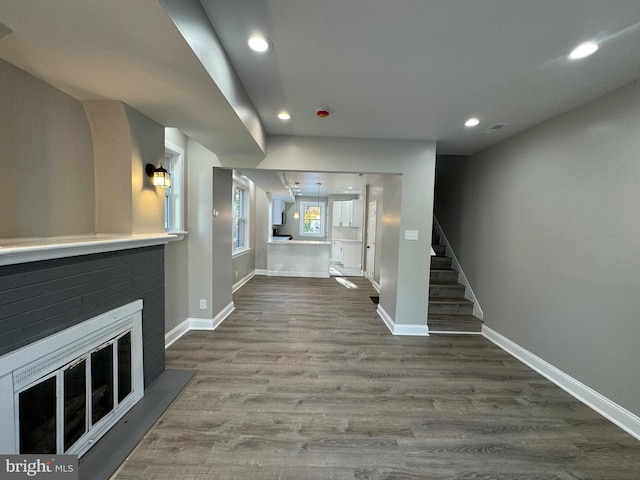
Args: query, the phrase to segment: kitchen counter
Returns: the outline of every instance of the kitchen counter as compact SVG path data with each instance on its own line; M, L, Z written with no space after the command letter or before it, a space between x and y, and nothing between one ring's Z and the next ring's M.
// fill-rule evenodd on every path
M331 242L325 241L303 240L272 240L267 242L268 255L267 262L267 276L276 276L307 277L327 278L331 275L329 274L330 260L330 250Z
M271 240L266 243L271 244L278 244L299 245L330 245L332 242L324 241L299 240Z

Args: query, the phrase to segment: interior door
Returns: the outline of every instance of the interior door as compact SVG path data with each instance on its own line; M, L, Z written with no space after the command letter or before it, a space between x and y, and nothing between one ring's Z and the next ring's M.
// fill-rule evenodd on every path
M366 267L365 271L366 277L372 279L374 278L375 256L376 232L377 206L377 201L369 201L368 207L368 211L366 233Z

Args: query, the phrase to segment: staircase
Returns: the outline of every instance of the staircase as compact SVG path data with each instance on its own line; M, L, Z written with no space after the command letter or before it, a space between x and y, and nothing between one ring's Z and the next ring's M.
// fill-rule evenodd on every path
M473 315L474 304L465 298L465 286L457 282L459 271L452 269L452 259L446 255L446 246L440 244L440 235L433 233L432 238L432 246L437 256L431 256L428 325L430 334L451 333L471 333L480 334L483 321Z

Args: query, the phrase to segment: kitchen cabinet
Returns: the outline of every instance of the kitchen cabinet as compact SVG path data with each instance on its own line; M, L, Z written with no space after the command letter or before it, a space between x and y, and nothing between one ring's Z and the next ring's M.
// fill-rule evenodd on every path
M343 242L342 255L342 263L345 268L361 268L362 264L361 260L362 256L362 242L350 242L346 241Z
M332 226L341 226L341 222L342 220L341 216L342 206L343 201L333 201L332 220Z
M340 240L333 240L332 243L331 255L331 259L332 263L336 263L341 264L343 260L343 242Z
M347 201L333 201L333 209L332 226L362 227L363 203L361 200L351 200Z

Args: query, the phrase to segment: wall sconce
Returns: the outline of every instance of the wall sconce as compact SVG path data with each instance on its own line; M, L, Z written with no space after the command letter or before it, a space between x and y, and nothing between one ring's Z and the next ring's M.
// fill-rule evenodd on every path
M300 217L299 211L295 211L293 217L295 219L299 219Z
M170 178L170 173L164 168L162 164L157 168L152 164L148 163L145 168L146 174L153 179L153 185L158 187L169 188L171 187Z

